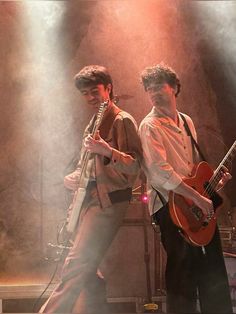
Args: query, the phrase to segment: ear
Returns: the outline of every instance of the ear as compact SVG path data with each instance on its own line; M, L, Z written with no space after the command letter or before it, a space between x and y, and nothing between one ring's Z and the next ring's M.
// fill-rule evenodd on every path
M111 83L109 83L106 88L107 88L107 90L110 96L111 89L112 91L112 87Z
M173 89L173 93L175 96L178 90L178 87L176 85Z

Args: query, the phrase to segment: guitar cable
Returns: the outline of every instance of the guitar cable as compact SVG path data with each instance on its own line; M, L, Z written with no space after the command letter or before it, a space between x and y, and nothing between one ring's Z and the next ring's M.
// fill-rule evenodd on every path
M38 311L39 310L36 310L36 306L37 308L38 304L49 287L53 280L57 272L60 259L59 259L56 264L56 266L52 275L49 282L48 283L43 291L40 295L36 300L33 305L32 313L33 311L33 313L37 313Z
M62 261L62 257L65 250L69 248L70 237L69 237L66 242L65 245L62 246L62 249L57 260L55 258L54 261L56 261L56 265L54 270L48 283L42 292L39 296L35 301L33 305L32 311L33 313L37 313L39 311L35 309L38 305L38 304L49 287L53 281L58 270L59 263ZM59 237L63 230L66 224L66 220L64 223L57 233L57 241L58 245L54 245L54 247L59 246Z

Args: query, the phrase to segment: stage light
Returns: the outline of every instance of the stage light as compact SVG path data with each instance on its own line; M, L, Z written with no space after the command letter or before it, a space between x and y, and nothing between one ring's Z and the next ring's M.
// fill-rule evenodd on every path
M20 4L20 13L22 33L22 61L20 66L18 67L17 78L24 87L24 91L21 96L22 117L21 130L22 133L21 138L27 138L27 146L18 158L18 162L25 162L29 159L27 170L25 167L25 175L33 182L30 186L30 192L39 205L37 220L40 230L40 237L41 251L47 242L46 235L50 228L51 220L56 218L51 215L52 207L46 206L54 199L54 205L60 207L55 202L58 198L63 181L62 177L63 157L59 152L66 150L68 140L67 135L68 125L71 120L71 115L69 107L70 97L67 89L66 62L67 44L66 40L61 40L61 31L64 20L64 15L66 11L66 1L22 1ZM32 168L32 149L36 159ZM32 169L35 169L35 175L32 175Z
M147 204L148 202L148 198L147 194L141 194L140 197L140 201L143 203Z

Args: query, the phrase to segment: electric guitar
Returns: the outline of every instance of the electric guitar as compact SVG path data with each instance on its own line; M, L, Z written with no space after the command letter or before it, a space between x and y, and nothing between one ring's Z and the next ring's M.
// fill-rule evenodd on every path
M87 151L86 151L83 158L81 165L81 170L78 182L79 184L78 190L75 193L74 198L72 204L73 204L70 213L68 221L66 228L69 233L71 233L74 231L77 224L80 213L84 199L86 194L86 190L89 182L89 176L84 175L92 172L93 163L89 162L91 158L91 153ZM106 102L101 103L99 107L97 115L91 134L92 137L94 137L96 133L99 128L105 111L107 107L109 102L105 101Z
M236 141L235 141L219 165L214 172L207 162L200 162L193 170L192 176L183 180L188 185L195 189L202 195L212 200L214 209L214 213L211 218L206 217L203 213L201 209L194 205L192 201L172 191L169 195L169 207L171 219L180 229L181 235L191 244L195 246L204 246L208 244L213 237L215 231L217 219L217 215L222 203L222 198L214 191L222 177L222 171L224 167L227 167L232 160L234 156L236 145Z

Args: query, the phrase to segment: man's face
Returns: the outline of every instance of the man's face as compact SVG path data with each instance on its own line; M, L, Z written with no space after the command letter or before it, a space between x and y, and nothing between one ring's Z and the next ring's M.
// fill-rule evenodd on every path
M97 110L102 102L109 100L110 100L110 96L109 96L111 89L111 84L108 84L106 87L102 84L96 84L98 85L93 85L81 88L80 91L87 104L93 108Z
M153 83L149 85L147 89L147 93L150 101L151 101L152 105L158 108L166 107L170 106L172 101L175 97L175 89L170 86L170 85L166 83L158 84Z

